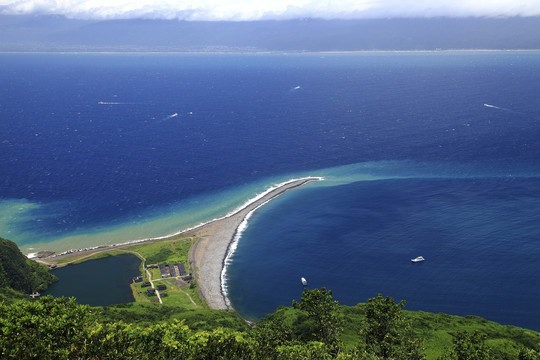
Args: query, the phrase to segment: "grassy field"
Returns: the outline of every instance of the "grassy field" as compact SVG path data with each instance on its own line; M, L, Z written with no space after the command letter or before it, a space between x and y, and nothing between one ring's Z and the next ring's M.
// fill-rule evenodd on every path
M440 313L433 313L418 311L405 311L405 316L417 336L423 339L423 343L426 350L427 359L437 359L451 348L454 334L460 331L471 332L477 330L487 335L486 344L490 346L496 358L505 359L510 353L512 358L517 358L520 347L534 348L540 344L540 333L518 327L502 325L476 316L457 316ZM363 306L360 304L356 306L340 306L346 324L344 329L343 340L349 346L353 346L358 340L358 335L364 315Z
M460 331L466 331L471 332L477 330L487 335L486 344L491 347L496 358L508 358L508 354L512 354L512 358L517 358L520 347L535 348L540 344L540 333L525 329L513 326L503 325L487 320L477 316L456 316L440 313L437 314L419 311L413 312L406 312L409 320L416 334L424 339L424 344L426 348L426 352L429 358L435 358L443 354L446 349L449 348L452 342L452 335Z
M175 305L169 305L165 303L159 306L154 304L138 302L138 303L121 304L100 308L99 315L100 321L106 322L117 321L121 321L145 326L165 322L171 322L175 320L184 320L187 325L194 330L206 330L210 331L218 327L234 329L240 331L246 331L250 329L249 325L233 310L214 310L206 308L193 309Z

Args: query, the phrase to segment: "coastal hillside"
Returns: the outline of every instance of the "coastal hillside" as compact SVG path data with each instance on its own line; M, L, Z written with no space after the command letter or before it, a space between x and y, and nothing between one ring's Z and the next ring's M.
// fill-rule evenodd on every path
M81 359L85 358L120 359L340 359L540 359L540 333L511 326L505 326L473 316L464 317L420 312L403 311L404 301L396 303L391 297L378 296L355 306L340 306L332 298L332 292L322 288L304 291L299 302L293 301L291 307L281 307L255 324L241 323L234 312L208 309L190 311L164 306L151 308L148 304L142 307L123 306L99 308L78 304L75 299L44 297L36 301L22 300L12 304L0 303L0 352L4 358L47 359ZM115 319L116 315L128 321Z
M35 291L43 291L52 283L56 281L56 277L48 272L48 267L29 259L23 255L15 243L6 239L0 238L0 288L5 293L9 293L9 289L29 294Z

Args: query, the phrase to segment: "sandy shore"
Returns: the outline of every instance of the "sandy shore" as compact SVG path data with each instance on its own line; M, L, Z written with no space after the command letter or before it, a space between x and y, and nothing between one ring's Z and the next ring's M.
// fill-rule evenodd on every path
M225 294L223 293L221 281L221 274L225 264L225 260L231 244L240 225L249 213L275 197L289 190L300 186L310 181L321 180L320 178L304 178L289 182L277 187L255 201L231 215L227 217L213 221L193 230L199 238L195 245L190 250L189 255L189 259L192 269L194 269L201 297L206 301L210 308L217 309L228 309L229 307Z

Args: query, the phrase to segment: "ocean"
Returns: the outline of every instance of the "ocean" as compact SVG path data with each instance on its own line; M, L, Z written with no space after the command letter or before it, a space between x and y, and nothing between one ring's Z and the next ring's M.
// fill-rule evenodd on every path
M540 330L540 315L535 304L540 297L540 163L540 52L442 52L317 54L1 54L0 63L0 236L15 241L25 253L47 250L59 251L168 235L224 215L275 184L302 176L320 176L326 178L284 194L254 213L226 267L226 289L233 307L246 317L258 318L301 296L300 276L308 279L308 287L328 287L342 304L354 305L380 293L408 301L405 309L481 316L498 322ZM410 259L422 255L427 261L412 265Z

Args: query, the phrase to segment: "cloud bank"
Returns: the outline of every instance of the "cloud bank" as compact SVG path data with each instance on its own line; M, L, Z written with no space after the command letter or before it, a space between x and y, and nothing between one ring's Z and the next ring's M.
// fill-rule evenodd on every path
M304 18L335 19L415 18L442 17L489 17L540 16L540 0L0 0L0 14L9 15L35 14L39 15L52 14L65 16L69 18L84 19L173 19L193 21L236 21L281 20Z

